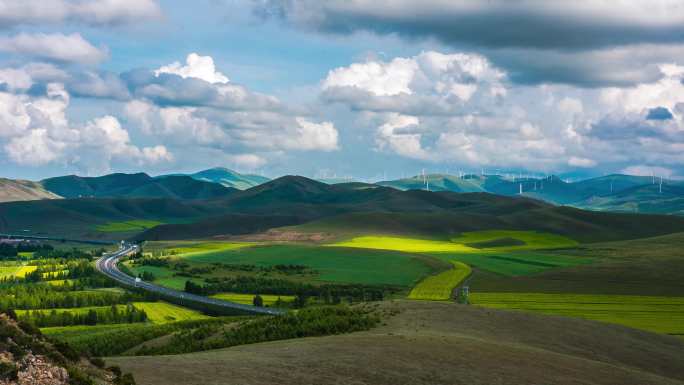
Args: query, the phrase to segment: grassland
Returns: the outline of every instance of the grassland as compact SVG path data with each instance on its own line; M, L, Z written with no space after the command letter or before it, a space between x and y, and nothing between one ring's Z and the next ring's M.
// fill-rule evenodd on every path
M459 261L480 269L501 275L512 277L530 275L556 268L560 268L590 263L593 261L591 258L556 255L531 251L507 252L493 252L474 253L428 253L432 256L447 261Z
M148 229L165 223L153 220L131 220L129 221L110 222L96 226L96 230L100 232L110 233L113 232L136 232L143 231Z
M253 300L255 295L251 294L231 293L221 293L211 296L214 298L225 300L242 304L246 304L250 305L253 304ZM279 299L284 302L292 302L295 297L288 295L269 295L261 294L262 299L265 306L272 306L276 304Z
M544 294L539 293L471 293L470 300L473 304L491 308L521 310L547 314L577 317L622 325L654 332L684 336L684 297L629 296L619 295Z
M590 263L594 260L585 257L556 255L545 252L536 251L562 248L575 247L577 242L568 238L554 234L525 231L494 230L490 231L467 232L458 237L448 241L376 236L357 237L350 240L332 244L331 246L339 246L400 251L426 254L447 262L458 261L491 272L508 276L517 276L533 274L552 269Z
M454 268L433 276L428 277L415 286L411 291L407 298L421 300L449 300L452 296L453 290L466 278L471 274L471 268L467 265L461 262L453 261Z
M225 384L229 378L231 383L271 385L282 384L401 384L424 385L447 384L495 384L518 385L541 384L579 384L606 385L681 384L684 379L682 360L684 342L668 336L582 320L519 312L510 312L443 302L419 301L396 301L379 304L381 311L395 315L384 320L383 325L368 332L254 344L190 354L159 356L107 358L107 363L133 372L138 383L149 385Z
M199 312L186 308L174 305L164 302L136 302L132 304L138 309L145 311L148 317L148 320L157 324L180 321L196 320L209 318L209 317Z
M425 276L434 271L434 261L429 261L424 257L401 252L380 250L367 250L355 248L300 245L275 245L269 245L233 248L212 252L192 253L180 255L185 261L197 263L252 264L257 266L292 265L303 265L315 270L317 274L313 279L317 281L347 283L372 284L382 284L404 286L411 286Z
M555 234L526 231L493 230L490 231L464 232L458 237L452 239L451 242L462 244L481 249L496 249L497 251L530 250L562 248L574 247L578 245L578 242L569 238ZM516 240L518 244L511 243L507 245L505 240ZM501 245L497 247L497 241L500 241ZM495 247L487 247L492 244Z

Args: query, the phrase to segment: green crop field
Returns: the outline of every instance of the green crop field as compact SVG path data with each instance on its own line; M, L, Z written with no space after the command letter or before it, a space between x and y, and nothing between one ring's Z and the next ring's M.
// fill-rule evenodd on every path
M576 317L624 325L630 327L668 334L684 336L684 297L633 296L629 295L597 295L563 294L519 293L471 293L470 302L476 305L493 308L529 311L547 314Z
M370 249L379 249L418 253L429 252L477 252L478 250L465 245L447 241L443 241L383 236L361 236L349 240L328 245L328 246L347 247Z
M219 262L229 264L251 264L259 266L271 266L281 264L303 265L315 270L318 274L316 281L369 284L382 284L406 286L412 286L420 279L433 271L434 262L427 261L425 257L400 252L340 247L293 245L266 245L184 255L184 259L190 262L207 263Z
M563 236L553 234L527 231L491 230L493 231L464 232L458 237L452 239L452 242L457 243L464 244L482 249L494 249L502 251L541 249L564 248L577 246L578 242ZM506 240L517 240L523 244L516 244L506 245ZM497 247L495 242L501 241L502 246ZM494 246L490 248L489 244Z
M471 268L467 265L461 262L453 261L454 268L436 275L428 277L422 281L412 289L408 297L411 299L426 300L447 300L451 298L453 290L471 273Z
M132 304L138 309L143 310L147 313L148 320L154 323L165 323L169 322L193 320L209 318L209 317L197 311L163 302L136 302Z
M102 232L130 232L143 231L161 224L165 224L162 222L151 220L130 220L132 221L110 222L104 224L96 226L96 230Z
M214 298L230 301L242 304L246 304L250 305L253 304L253 300L255 295L251 294L231 293L221 293L211 296ZM288 295L267 295L261 294L262 299L265 306L273 306L279 299L284 302L291 302L294 300L294 296Z
M480 269L507 276L520 276L529 275L542 272L550 269L574 266L593 262L592 258L544 254L531 251L523 251L519 252L498 252L466 253L462 254L456 253L430 253L430 255L446 261L456 260Z
M0 278L3 278L12 276L21 278L37 269L37 266L8 265L0 266Z
M577 242L568 238L552 234L529 231L509 231L497 230L464 233L451 241L442 241L394 237L372 236L357 237L350 240L329 245L373 249L382 249L427 254L447 262L454 260L488 271L508 276L518 276L532 274L555 268L574 266L593 262L593 258L553 255L532 251L538 249L568 248L576 246ZM470 247L474 245L488 247L482 248Z

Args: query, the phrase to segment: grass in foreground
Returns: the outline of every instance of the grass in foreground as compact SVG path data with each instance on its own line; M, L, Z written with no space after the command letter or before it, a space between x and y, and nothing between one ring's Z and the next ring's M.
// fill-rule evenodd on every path
M453 290L466 278L471 274L471 268L467 265L457 261L453 261L454 268L436 275L428 277L412 289L408 297L409 299L426 300L449 300L452 296Z
M529 311L547 314L577 317L618 324L659 333L684 336L684 297L670 297L615 295L553 294L529 293L471 293L470 300L471 304L500 309L508 309Z

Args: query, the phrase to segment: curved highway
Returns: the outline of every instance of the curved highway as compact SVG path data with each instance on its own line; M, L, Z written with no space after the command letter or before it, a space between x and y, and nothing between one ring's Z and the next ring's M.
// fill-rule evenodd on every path
M213 308L223 309L228 313L274 315L284 314L284 311L278 309L252 306L201 296L163 287L139 280L120 271L117 265L119 258L138 251L138 245L123 245L120 249L112 253L106 253L96 261L96 269L124 286L142 289L159 295L168 299L174 299L178 302L194 304Z

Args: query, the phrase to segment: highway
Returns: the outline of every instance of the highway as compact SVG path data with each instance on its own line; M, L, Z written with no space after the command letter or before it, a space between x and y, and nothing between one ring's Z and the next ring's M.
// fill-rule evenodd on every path
M117 265L119 258L136 252L138 246L134 245L123 244L120 249L112 253L106 253L96 261L96 269L124 286L128 287L137 288L160 295L163 298L175 303L183 304L189 307L198 307L188 305L198 305L201 307L224 310L226 314L245 314L268 315L275 315L284 314L283 310L272 308L259 307L240 304L228 301L201 296L163 287L139 280L120 271Z

